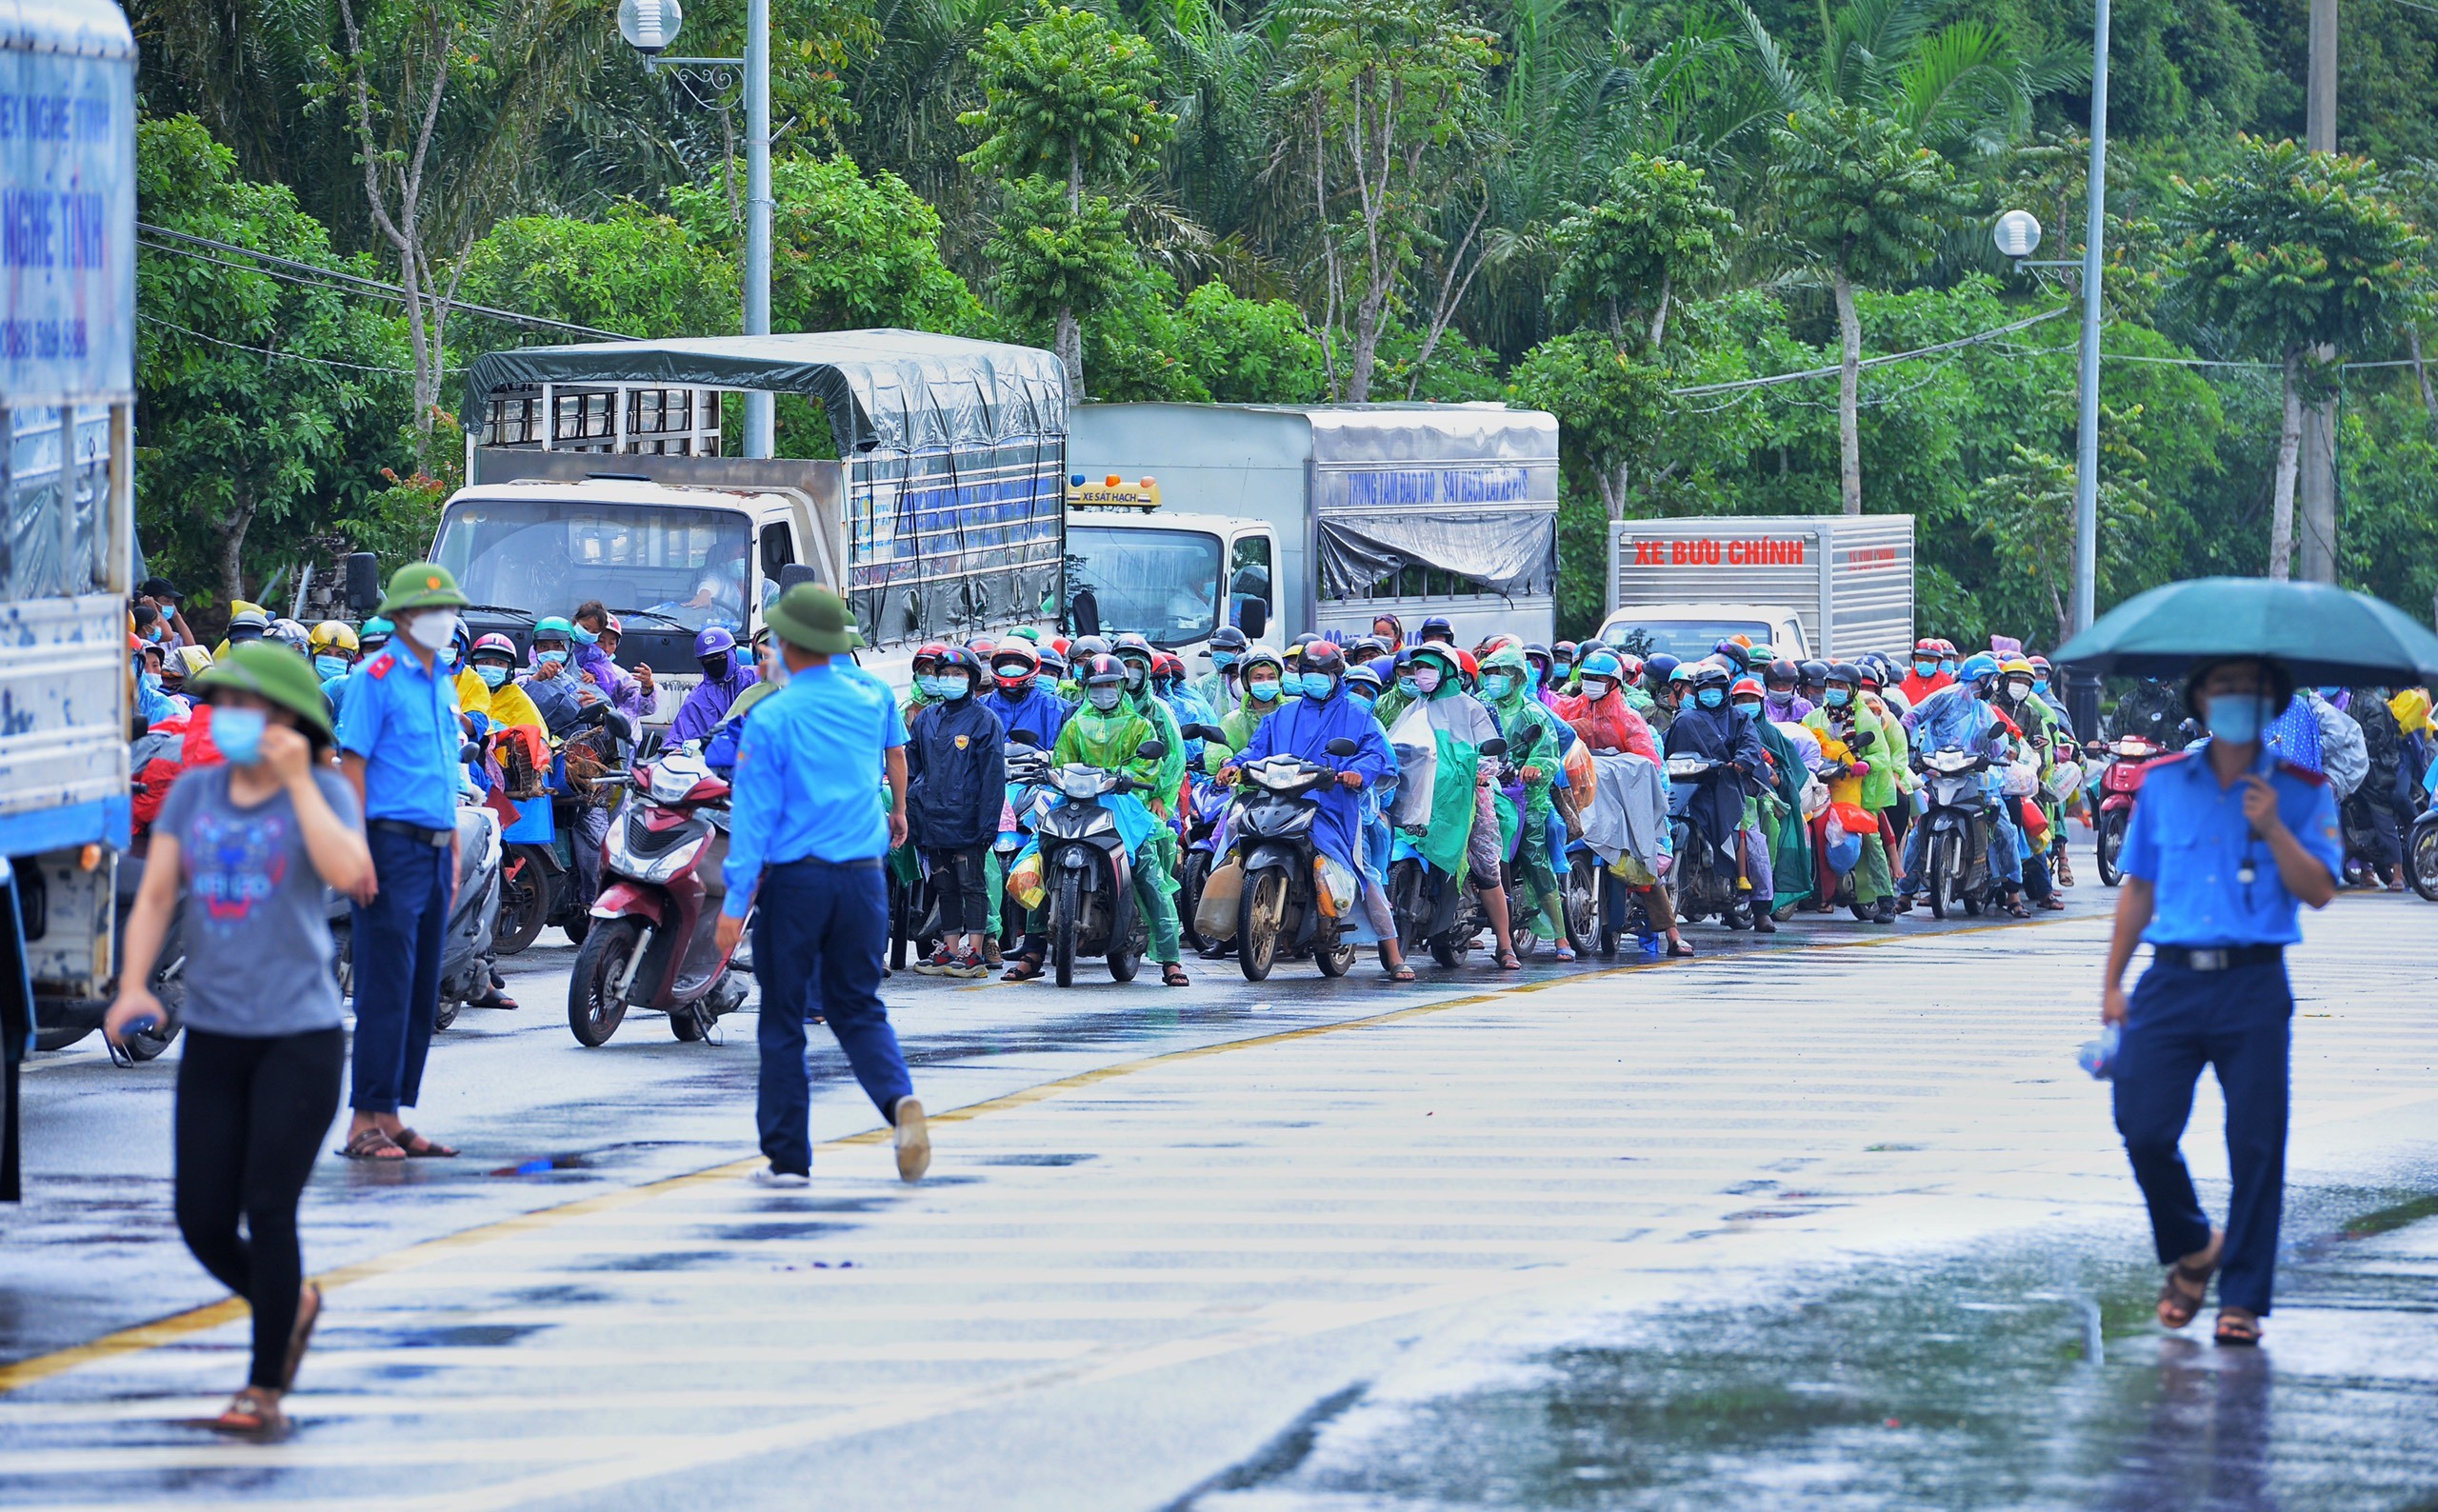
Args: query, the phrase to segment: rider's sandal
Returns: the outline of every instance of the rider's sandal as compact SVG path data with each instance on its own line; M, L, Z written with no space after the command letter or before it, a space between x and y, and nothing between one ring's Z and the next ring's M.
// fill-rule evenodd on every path
M2261 1343L2262 1329L2258 1317L2243 1308L2222 1308L2217 1318L2213 1337L2216 1344L2237 1346L2256 1346Z
M1511 948L1498 954L1494 960L1498 969L1509 971L1520 971L1524 967L1520 958Z
M2010 899L2001 905L2002 911L2011 917L2018 919L2029 919L2031 911L2021 901Z
M1044 962L1041 957L1027 953L1012 958L1012 962L1001 977L1002 982L1022 982L1036 979L1044 974Z
M1669 943L1665 953L1670 958L1677 959L1689 959L1696 957L1696 948L1689 943L1680 939Z
M284 1437L288 1428L288 1421L274 1397L250 1386L236 1394L211 1425L216 1431L230 1436L268 1442Z
M282 1390L291 1390L323 1305L323 1296L320 1286L309 1281L302 1284L297 1319L293 1327L284 1369Z
M2053 894L2040 900L2036 905L2040 909L2046 911L2064 911L2066 907L2063 902Z
M1180 964L1168 964L1163 966L1162 978L1163 985L1170 987L1182 987L1189 985L1189 978Z
M430 1140L410 1128L402 1127L397 1135L391 1137L410 1158L455 1158L461 1153L458 1149Z
M2168 1267L2156 1305L2156 1315L2162 1325L2177 1330L2189 1324L2206 1303L2208 1285L2218 1267L2223 1248L2223 1232L2213 1231L2209 1245L2204 1250L2202 1263L2195 1266L2181 1259Z
M1413 967L1409 964L1401 963L1395 966L1386 968L1386 973L1389 981L1402 984L1412 983L1418 979Z
M338 1153L345 1158L356 1161L393 1162L406 1160L409 1153L379 1127L367 1127L352 1136Z

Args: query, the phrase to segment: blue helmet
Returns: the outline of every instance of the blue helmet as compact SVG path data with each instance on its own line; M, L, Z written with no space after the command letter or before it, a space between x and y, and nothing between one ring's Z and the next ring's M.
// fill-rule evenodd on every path
M732 633L723 627L709 626L701 630L694 640L693 654L699 660L733 651L737 644Z

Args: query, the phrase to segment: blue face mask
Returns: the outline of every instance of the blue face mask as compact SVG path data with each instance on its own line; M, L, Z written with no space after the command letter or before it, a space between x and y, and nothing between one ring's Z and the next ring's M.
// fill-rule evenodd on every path
M591 646L597 643L598 636L579 623L571 625L570 631L571 637L578 645Z
M230 707L215 707L210 722L210 732L213 743L230 765L247 766L254 764L259 759L261 739L267 725L266 715L260 710Z
M2048 692L2050 685L2048 679L2036 679L2033 684L2034 693L2045 698Z
M562 648L547 651L537 651L532 661L536 674L546 679L557 677L565 666L567 654Z
M1300 689L1303 697L1322 702L1332 696L1335 689L1335 680L1327 674L1315 673L1306 673L1301 677Z
M1513 679L1506 673L1489 673L1484 675L1481 681L1481 687L1485 696L1493 700L1501 700L1507 696L1513 685Z
M1528 686L1536 690L1542 686L1544 676L1542 668L1536 664L1528 663Z
M1939 669L1946 674L1952 675L1957 671L1959 663L1951 660L1942 660L1939 666Z
M1564 681L1569 678L1573 671L1573 663L1561 660L1554 664L1553 674L1557 680Z
M1374 693L1369 689L1350 684L1348 688L1348 695L1368 709L1374 706L1376 701Z
M1257 684L1248 684L1248 694L1255 702L1268 703L1276 701L1280 695L1280 685L1265 682Z
M1841 686L1830 686L1824 691L1824 701L1829 707L1843 707L1850 702L1851 694L1850 690Z
M509 675L509 667L494 663L480 666L475 668L478 677L487 688L495 690L505 685Z
M2231 745L2246 745L2258 740L2266 716L2266 701L2254 694L2227 694L2214 697L2208 702L2207 721L2211 735Z
M1726 701L1727 689L1712 686L1700 689L1696 694L1696 702L1702 708L1713 710L1719 708Z
M1928 678L1935 675L1940 667L1936 661L1923 660L1914 663L1914 669L1917 675Z
M344 675L348 670L350 664L343 657L330 654L322 654L314 657L314 665L317 674L326 681Z
M1241 659L1236 653L1225 651L1212 652L1211 659L1215 667L1224 672L1235 666Z
M1057 674L1046 671L1037 673L1032 680L1032 687L1047 692L1054 692L1059 680Z
M1409 675L1396 678L1396 688L1400 694L1409 699L1419 696L1419 689L1415 679Z
M929 676L920 680L924 691L934 699L948 700L963 697L965 690L965 679L940 676Z

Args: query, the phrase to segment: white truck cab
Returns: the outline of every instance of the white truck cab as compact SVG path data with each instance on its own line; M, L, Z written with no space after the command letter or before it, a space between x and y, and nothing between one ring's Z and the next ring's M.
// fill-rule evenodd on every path
M1799 617L1791 609L1752 604L1655 604L1614 611L1603 623L1597 639L1644 658L1664 652L1684 661L1708 657L1718 644L1741 633L1753 645L1769 644L1780 656L1801 663L1811 655Z
M1278 549L1275 528L1264 521L1212 514L1153 512L1123 507L1070 505L1067 525L1067 592L1070 614L1079 624L1095 617L1103 636L1140 632L1156 647L1189 658L1222 624L1234 626L1255 640L1268 634L1276 613L1275 576Z

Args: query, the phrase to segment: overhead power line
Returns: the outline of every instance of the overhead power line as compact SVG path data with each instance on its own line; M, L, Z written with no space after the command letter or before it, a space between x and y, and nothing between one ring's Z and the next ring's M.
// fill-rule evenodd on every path
M155 239L152 249L243 270L283 277L288 281L331 287L404 303L408 295L402 287L262 251L232 243L173 230L138 221L140 235ZM450 300L450 309L508 322L601 339L623 341L630 339L623 333L468 302ZM198 247L250 258L258 267L248 267L194 250Z
M1863 359L1859 367L1866 369L1970 347L2019 331L2071 312L2067 306L2035 316L1954 340L1919 348ZM1753 379L1688 387L1669 390L1672 397L1683 398L1765 388L1837 375L1842 371L1842 365L1831 366Z

